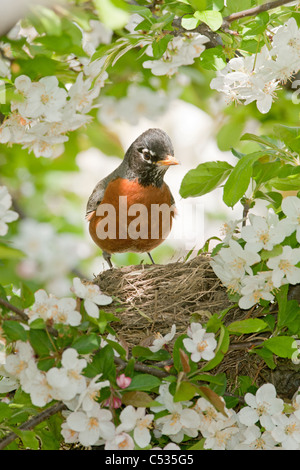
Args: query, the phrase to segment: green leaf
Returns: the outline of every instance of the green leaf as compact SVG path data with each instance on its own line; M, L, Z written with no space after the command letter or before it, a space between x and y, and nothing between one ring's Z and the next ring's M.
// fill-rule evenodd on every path
M126 391L138 390L143 391L150 391L160 386L161 382L161 381L158 377L148 374L140 374L134 376L130 384L126 389Z
M55 358L50 358L46 357L38 360L38 369L46 372L51 368L55 366L56 365Z
M285 315L280 315L279 319L278 320L278 327L282 327L286 326L288 328L288 332L292 335L299 335L300 333L300 308L299 304L297 300L291 300L287 302L286 310L285 311Z
M57 36L61 35L62 31L61 22L60 17L52 10L40 5L35 5L34 12L30 19L33 23L33 25L37 30L41 34L46 33L49 35L53 35Z
M257 53L259 46L259 42L254 38L250 38L252 39L244 39L241 41L240 48L241 50L255 54Z
M189 2L194 9L197 10L205 10L207 7L207 0L189 0Z
M274 361L273 353L268 349L264 347L258 349L257 348L252 350L252 353L255 353L264 360L269 368L273 370L274 369L276 368L276 364Z
M226 162L220 161L214 162L208 162L201 164L195 169L189 171L184 177L181 184L180 190L180 194L183 198L201 196L211 191L219 186L228 176L232 170L232 166Z
M298 153L300 152L300 127L294 127L277 124L278 125L274 125L274 131L279 138L284 142L289 149Z
M224 187L223 200L227 206L232 207L243 197L249 185L252 174L253 163L261 157L265 153L259 151L245 156L240 159L235 167L231 173Z
M224 11L224 15L226 16L232 13L238 12L249 9L252 5L252 1L250 0L227 0L226 5L227 5L225 10Z
M262 34L265 30L269 19L269 16L265 11L266 15L264 14L257 15L254 19L243 28L243 38L254 37L256 37Z
M187 30L191 30L196 29L200 22L200 20L196 19L194 15L184 15L182 18L181 24L183 28Z
M4 402L0 402L0 422L1 422L9 418L10 418L13 413L13 409L6 403Z
M92 0L95 6L99 16L99 19L110 28L114 30L121 28L127 24L129 20L128 4L122 0Z
M183 371L182 359L181 354L181 350L185 350L183 343L183 340L188 337L187 336L186 334L181 334L176 340L173 347L173 358L174 366L175 368L178 372ZM193 372L196 368L197 367L196 363L195 363L190 360L189 359L190 370Z
M39 442L34 431L25 430L21 430L13 427L13 431L18 435L22 442L25 448L33 450L38 450L39 448Z
M278 256L282 253L283 249L282 245L275 245L272 250L268 251L269 250L262 250L260 253L261 259L264 261L276 256Z
M29 288L24 282L22 282L21 287L21 297L24 309L30 307L35 302L35 298L33 293Z
M159 59L162 57L167 48L168 44L173 37L171 34L167 34L161 39L157 41L153 41L152 44L153 55L154 59L158 60Z
M153 405L153 401L151 397L146 392L140 391L131 391L127 392L126 390L126 392L122 394L122 403L127 406L131 405L135 407L147 407Z
M28 335L29 333L29 340L32 346L36 353L40 356L48 356L50 352L51 350L52 352L54 348L53 344L50 340L45 330L35 329L30 329ZM53 337L52 341L54 341Z
M90 333L87 335L85 335L78 338L73 342L72 347L77 350L79 354L88 354L97 349L100 345L101 338L95 333Z
M224 0L208 0L207 7L206 9L209 10L217 10L219 11L223 9L224 7Z
M42 329L46 329L46 324L43 318L38 318L30 322L30 328L33 329L38 329L36 330Z
M281 328L288 327L290 333L294 335L299 333L300 327L300 306L296 300L288 300L287 298L289 287L288 283L287 285L281 286L276 294L276 298L278 305L278 326L281 330Z
M208 70L213 70L215 71L223 69L226 65L226 58L222 46L217 46L217 47L209 49L205 49L202 53L200 57L200 63L202 67Z
M212 31L217 31L221 26L223 22L223 19L222 14L218 11L210 10L207 10L203 11L196 11L194 15L196 18L205 23L209 26Z
M256 318L251 318L243 320L232 322L231 324L227 326L228 330L230 334L248 334L258 332L266 329L268 326L263 320Z
M300 175L292 175L282 179L284 178L275 177L277 178L272 179L269 181L269 185L273 187L275 189L281 191L295 191L299 190L300 184Z
M291 358L293 354L297 349L295 339L289 336L277 336L279 337L274 337L267 339L269 340L264 341L264 347L268 349L274 354L275 354L280 357L287 358Z
M241 138L241 141L247 140L245 141L251 141L256 142L264 146L270 147L271 148L277 151L278 149L277 145L271 139L266 136L258 136L254 134L249 133L245 133Z
M96 353L92 360L87 366L84 370L84 372L87 377L92 378L96 375L101 373L102 374L101 380L106 380L115 381L116 373L116 367L114 363L114 350L110 345L106 345L105 347L101 349L98 353Z
M196 392L197 388L195 385L189 382L185 381L184 381L179 384L179 386L176 390L174 397L174 402L187 401L193 398Z
M25 256L23 252L22 251L7 245L3 243L0 243L0 259L9 259L11 260L23 258Z
M206 440L205 438L202 438L190 447L188 447L188 450L204 450L204 444Z
M254 163L253 168L253 177L258 185L265 183L270 180L277 176L283 164L279 161L263 163L263 162L258 161Z
M241 133L243 132L245 124L243 120L237 121L234 119L224 125L220 130L217 135L217 142L218 146L221 151L226 151L230 150L238 144L240 140Z
M23 326L19 323L16 321L14 321L7 320L2 323L2 327L3 329L5 334L9 340L14 341L20 340L25 342L26 340L27 342L27 333Z
M217 347L215 353L215 357L211 360L203 367L201 368L201 372L205 372L210 370L217 366L222 360L228 349L230 342L229 334L228 330L225 326L221 325L220 329L220 333Z

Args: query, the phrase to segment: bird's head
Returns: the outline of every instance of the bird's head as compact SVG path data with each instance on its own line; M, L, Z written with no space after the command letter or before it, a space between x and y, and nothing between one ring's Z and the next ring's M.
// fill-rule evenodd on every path
M163 177L169 166L179 164L178 160L174 157L174 151L172 143L169 136L162 130L157 128L151 128L139 136L132 144L127 151L124 159L127 163L130 171L139 178L140 182L147 184L158 184L163 181Z

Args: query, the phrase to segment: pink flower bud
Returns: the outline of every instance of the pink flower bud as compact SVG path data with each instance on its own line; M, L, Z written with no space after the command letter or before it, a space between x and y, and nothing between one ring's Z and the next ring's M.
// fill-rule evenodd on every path
M117 397L113 397L113 403L112 405L114 409L120 408L122 406L122 402L120 398Z
M116 378L117 385L121 388L123 389L128 387L130 384L132 379L130 377L126 377L124 373L122 374Z
M116 409L121 407L122 403L121 399L117 397L113 397L108 399L104 402L104 406L109 407Z

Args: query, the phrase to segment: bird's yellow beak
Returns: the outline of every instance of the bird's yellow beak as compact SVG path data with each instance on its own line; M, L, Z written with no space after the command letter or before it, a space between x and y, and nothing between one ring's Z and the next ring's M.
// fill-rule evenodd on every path
M165 159L156 162L157 165L160 166L178 165L179 163L177 159L175 159L175 157L171 155L167 155Z

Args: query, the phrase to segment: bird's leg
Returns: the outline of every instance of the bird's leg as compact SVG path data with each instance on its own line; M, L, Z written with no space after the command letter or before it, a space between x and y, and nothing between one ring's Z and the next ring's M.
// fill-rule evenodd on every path
M114 268L113 267L111 260L111 254L107 253L108 252L103 251L103 257L108 264L110 269Z
M148 253L147 253L153 265L154 263L155 265L155 263L153 259L151 254L150 253L149 251Z

